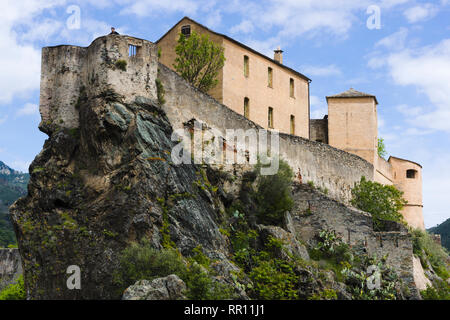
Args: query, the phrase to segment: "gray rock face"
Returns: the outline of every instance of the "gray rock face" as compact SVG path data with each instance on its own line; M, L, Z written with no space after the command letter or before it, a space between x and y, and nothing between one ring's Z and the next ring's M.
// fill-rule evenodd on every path
M22 265L20 255L18 249L0 249L0 291L5 287L10 284L16 281L18 277L22 274Z
M184 296L184 292L186 289L186 285L178 276L174 275L170 275L166 277L154 279L153 281L143 280L138 281L132 286L126 289L123 295L122 299L125 300L182 300L187 298Z
M127 104L109 97L88 100L79 106L80 130L62 128L51 133L42 150L30 166L31 178L28 195L15 203L11 209L23 260L27 288L32 299L116 299L122 296L113 280L113 274L118 264L118 254L131 242L147 237L156 248L161 248L162 232L167 233L183 255L189 255L194 248L200 245L210 258L223 258L227 256L227 243L218 227L220 217L219 206L192 182L199 180L199 167L192 165L172 165L170 153L176 142L171 141L172 128L165 115L151 100L140 98L135 103ZM69 265L78 265L81 270L81 290L69 290L66 285L69 276L66 272ZM163 224L169 225L164 232Z

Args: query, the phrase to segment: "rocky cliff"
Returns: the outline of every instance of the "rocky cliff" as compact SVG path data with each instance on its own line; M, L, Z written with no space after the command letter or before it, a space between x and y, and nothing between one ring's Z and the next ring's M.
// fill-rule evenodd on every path
M18 249L0 249L0 291L9 284L14 283L17 279L22 273L22 269L21 258Z

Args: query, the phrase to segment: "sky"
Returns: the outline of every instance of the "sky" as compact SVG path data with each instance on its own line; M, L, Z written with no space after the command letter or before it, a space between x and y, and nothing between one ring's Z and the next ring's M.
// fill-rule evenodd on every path
M427 229L450 218L448 199L450 189L450 0L419 1L415 0L233 0L108 0L46 0L3 0L0 16L0 160L17 170L28 171L28 166L40 151L47 136L39 131L39 94L41 47L68 44L87 46L97 37L109 33L112 25L120 33L155 41L184 16L188 16L216 31L227 35L271 57L274 49L279 46L284 50L283 63L311 78L311 118L321 118L327 113L326 96L339 93L350 88L376 95L379 102L379 136L385 139L387 150L390 155L415 161L423 166L424 219Z

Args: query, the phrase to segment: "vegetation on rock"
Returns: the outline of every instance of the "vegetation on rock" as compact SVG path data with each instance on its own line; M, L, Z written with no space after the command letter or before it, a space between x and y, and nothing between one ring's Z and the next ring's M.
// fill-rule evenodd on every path
M26 298L26 292L25 292L23 276L21 275L17 280L15 283L9 285L1 291L0 292L0 300L25 300Z

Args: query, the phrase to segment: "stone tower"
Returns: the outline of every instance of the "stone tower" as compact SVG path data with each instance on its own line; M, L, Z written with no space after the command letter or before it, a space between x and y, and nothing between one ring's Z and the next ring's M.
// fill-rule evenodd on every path
M387 185L393 185L404 193L403 197L408 203L402 211L405 220L411 227L424 230L422 194L422 166L415 162L391 156L388 161L378 155L378 143L377 98L373 95L357 91L352 88L342 93L327 97L329 115L326 123L322 120L313 120L312 123L321 121L318 128L313 128L317 139L327 132L329 144L334 147L358 155L373 165L373 172L374 181Z

